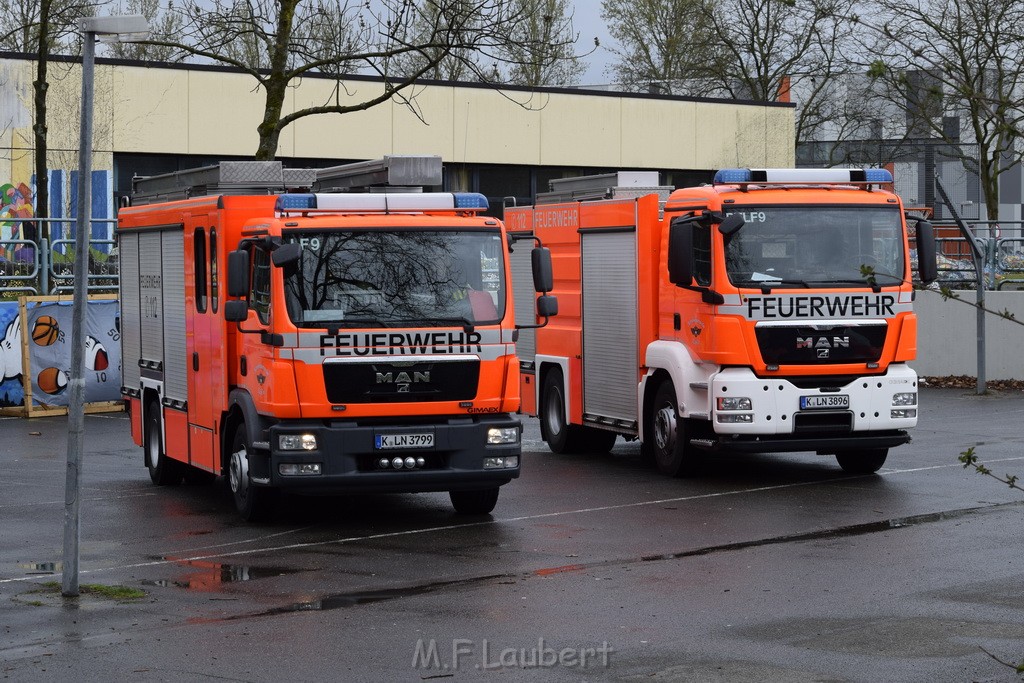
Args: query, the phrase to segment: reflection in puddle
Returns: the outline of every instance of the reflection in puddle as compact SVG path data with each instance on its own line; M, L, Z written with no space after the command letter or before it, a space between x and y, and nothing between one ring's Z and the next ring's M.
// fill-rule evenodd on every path
M226 584L249 581L264 578L293 574L303 570L292 568L247 566L249 565L236 565L210 561L188 560L177 561L169 557L164 559L171 560L190 570L182 576L172 579L144 581L143 584L164 587L177 587L200 592L214 592L219 590Z

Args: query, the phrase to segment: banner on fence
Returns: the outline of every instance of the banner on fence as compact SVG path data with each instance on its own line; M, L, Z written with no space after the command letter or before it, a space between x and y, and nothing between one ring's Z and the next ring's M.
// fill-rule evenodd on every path
M71 302L37 302L27 310L27 339L29 362L32 374L32 403L67 407L69 400L68 387L71 367L73 306ZM85 356L84 373L86 403L120 400L121 366L118 320L118 301L90 301L86 307L84 331Z

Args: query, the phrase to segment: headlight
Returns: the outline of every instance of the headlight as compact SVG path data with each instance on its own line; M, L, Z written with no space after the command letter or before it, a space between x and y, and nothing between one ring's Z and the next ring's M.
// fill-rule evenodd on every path
M891 419L917 418L917 408L906 408L904 409L891 409Z
M519 456L506 456L502 457L484 457L484 469L502 469L515 468L519 466Z
M752 415L748 414L718 414L717 419L719 423L752 423Z
M305 450L309 451L316 450L318 446L315 435L311 434L286 434L279 437L279 446L280 450Z
M912 406L917 405L917 392L907 392L905 393L897 393L893 395L892 404L894 406Z
M279 473L283 476L315 476L321 474L322 468L320 463L284 463L279 466Z
M717 400L717 409L720 411L748 411L752 409L752 403L750 398L744 397L719 397Z
M493 427L488 429L487 438L487 443L492 445L497 444L509 444L518 443L520 431L519 427L515 427L495 428Z

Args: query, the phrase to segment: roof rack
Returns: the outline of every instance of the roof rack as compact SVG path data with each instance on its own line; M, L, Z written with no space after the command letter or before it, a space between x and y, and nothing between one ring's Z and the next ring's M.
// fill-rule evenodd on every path
M316 169L286 169L280 161L225 161L213 165L152 176L132 178L131 204L140 205L214 195L275 194L300 190L310 190L315 180Z
M549 192L538 193L536 203L541 204L560 203L570 201L584 201L615 198L633 198L657 193L663 203L674 187L660 185L658 171L622 171L611 173L549 180Z
M442 161L440 156L386 155L380 159L341 165L317 170L313 191L323 193L331 192L374 191L400 192L421 191L428 187L439 187L443 184Z

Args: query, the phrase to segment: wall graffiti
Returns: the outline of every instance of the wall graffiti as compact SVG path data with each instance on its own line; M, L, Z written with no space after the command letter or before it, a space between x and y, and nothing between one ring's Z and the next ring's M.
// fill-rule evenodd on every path
M29 219L34 217L33 193L31 188L23 182L7 183L0 185L0 240L36 240L36 227L34 222L13 219ZM0 257L8 261L28 262L33 259L33 248L22 244L12 248L0 249Z

